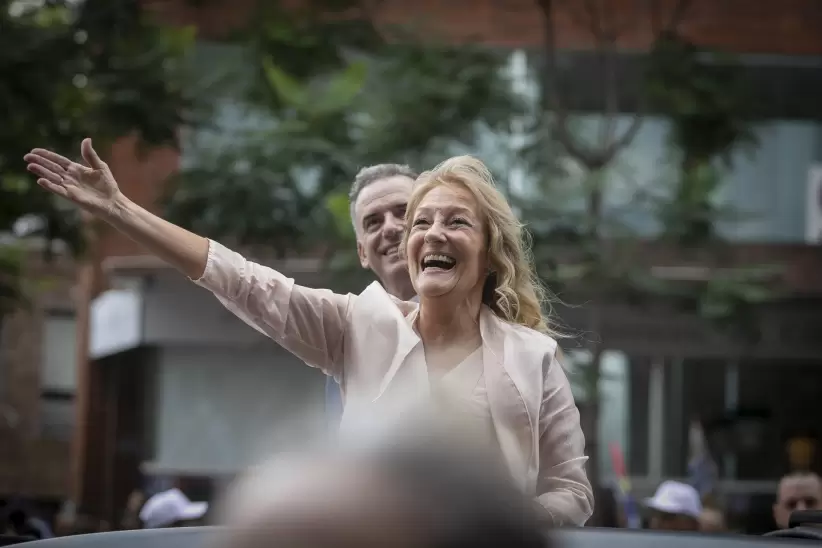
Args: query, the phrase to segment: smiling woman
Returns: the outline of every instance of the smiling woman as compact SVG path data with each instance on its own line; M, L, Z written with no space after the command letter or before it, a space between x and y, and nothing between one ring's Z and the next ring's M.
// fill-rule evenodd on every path
M460 277L460 272L470 273L461 285L464 289L473 280L473 298L478 297L498 315L506 320L550 334L557 334L542 313L545 292L536 276L522 227L504 197L495 187L492 176L482 162L468 155L449 159L420 177L408 205L408 215L412 222L406 229L404 248L410 259L409 266L418 294L422 295L427 278L421 274L435 274L439 270L453 271L457 264L457 256L450 256L446 246L452 246L451 253L462 254L462 267L452 275ZM477 283L481 286L482 292L475 291ZM439 257L427 256L439 252ZM426 261L440 262L426 265ZM431 270L427 266L440 267Z
M380 427L404 431L409 410L422 410L457 433L473 436L505 464L517 486L536 499L553 525L583 524L592 512L592 491L585 473L584 440L571 390L558 359L558 349L540 309L541 290L528 256L523 230L483 164L470 156L451 159L419 178L407 210L411 226L402 221L405 254L412 280L420 296L420 304L396 300L375 282L359 295L339 295L327 290L303 287L276 271L250 261L220 245L167 222L133 203L121 193L114 176L86 139L81 147L86 166L49 151L36 149L24 157L43 188L71 201L115 227L210 291L232 312L304 361L338 380L347 398L340 433L354 440L359 434L379 435Z

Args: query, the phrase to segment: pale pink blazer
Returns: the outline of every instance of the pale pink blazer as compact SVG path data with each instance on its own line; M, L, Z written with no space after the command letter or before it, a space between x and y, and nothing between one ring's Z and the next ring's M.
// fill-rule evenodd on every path
M233 313L268 336L309 365L319 368L341 382L346 397L346 411L351 407L378 406L382 398L390 398L392 387L402 386L401 378L421 373L406 358L421 341L407 317L415 312L418 304L395 300L376 282L359 295L340 295L327 290L302 287L278 272L247 260L216 242L211 241L205 273L196 283L208 289ZM486 389L492 421L502 454L520 487L549 511L556 525L583 525L593 512L593 495L585 470L584 439L576 406L566 377L556 357L557 343L550 337L528 328L503 321L486 307L482 308L480 321Z

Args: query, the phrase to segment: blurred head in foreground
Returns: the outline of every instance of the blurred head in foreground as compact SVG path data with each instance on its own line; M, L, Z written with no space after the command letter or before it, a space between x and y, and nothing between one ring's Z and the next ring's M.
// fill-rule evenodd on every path
M322 547L335 548L484 548L543 548L548 545L532 504L511 485L507 475L496 466L477 458L476 454L445 444L408 441L375 449L326 452L272 461L241 478L223 502L222 519L229 527L220 533L218 547L257 548L275 547L304 548Z

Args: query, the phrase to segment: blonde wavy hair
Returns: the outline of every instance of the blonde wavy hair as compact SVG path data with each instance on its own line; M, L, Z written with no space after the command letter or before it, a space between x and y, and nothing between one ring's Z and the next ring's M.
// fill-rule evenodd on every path
M548 314L543 314L543 305L550 311L549 295L536 274L530 243L530 236L513 212L504 195L497 189L492 175L483 162L471 156L457 156L444 161L431 170L421 174L417 179L407 207L407 216L409 220L425 195L434 188L443 185L457 185L471 193L479 206L479 212L487 234L490 273L484 283L482 301L500 318L511 323L522 325L554 337L562 336ZM401 249L405 257L407 242L413 223L407 221Z

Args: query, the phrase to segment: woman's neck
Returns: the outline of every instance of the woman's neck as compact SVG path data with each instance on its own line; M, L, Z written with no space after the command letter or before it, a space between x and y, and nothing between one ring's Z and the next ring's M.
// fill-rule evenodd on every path
M482 344L479 323L481 301L477 300L475 304L467 300L460 303L449 302L449 299L440 297L435 299L421 298L417 328L422 340L425 357L429 373L442 374L451 370L464 360Z
M431 348L447 346L478 340L480 336L479 320L481 301L464 301L455 304L444 297L435 297L431 298L421 297L417 327L424 345Z

